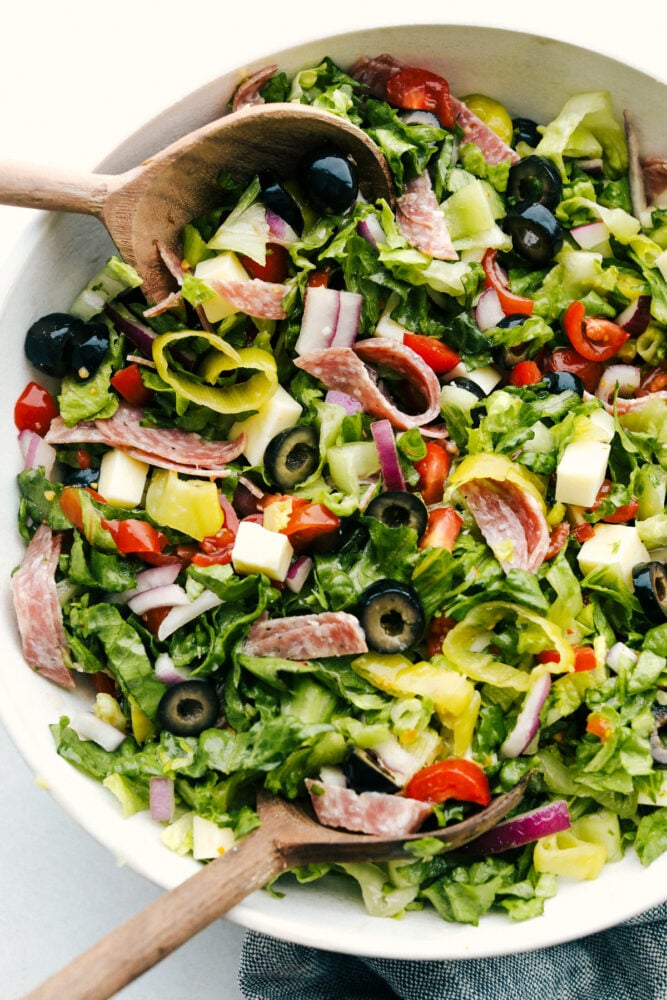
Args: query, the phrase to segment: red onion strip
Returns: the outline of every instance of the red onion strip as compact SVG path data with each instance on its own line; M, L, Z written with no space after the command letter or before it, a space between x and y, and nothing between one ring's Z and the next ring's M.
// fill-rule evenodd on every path
M289 568L286 578L285 583L288 589L294 593L299 593L303 587L311 571L313 564L313 560L309 557L304 555L296 558Z
M496 326L503 319L505 314L503 310L497 293L495 289L490 287L484 290L479 297L475 310L475 320L480 330L484 331Z
M164 586L154 587L148 590L141 591L126 602L132 612L139 615L155 608L162 607L184 606L191 603L185 591L180 585L171 583Z
M567 804L564 800L557 800L500 823L468 844L464 850L479 856L499 853L519 847L541 838L561 832L571 827L571 821Z
M512 730L508 735L500 748L500 756L506 758L515 758L522 754L537 732L539 727L539 713L550 690L551 684L551 676L549 672L544 672L537 677L527 695Z
M388 419L383 419L372 422L371 427L371 432L377 448L381 472L385 490L391 491L400 490L405 490L406 486L405 481L401 467L392 426Z
M301 327L295 346L296 353L300 355L328 348L331 344L335 334L340 306L340 294L337 290L323 286L314 286L306 289Z
M150 814L152 819L161 822L169 822L174 818L175 807L174 784L173 779L159 776L150 777L149 790Z
M605 404L609 402L617 387L619 396L624 397L632 396L640 384L641 372L639 368L633 365L610 365L603 373L598 384L595 395Z

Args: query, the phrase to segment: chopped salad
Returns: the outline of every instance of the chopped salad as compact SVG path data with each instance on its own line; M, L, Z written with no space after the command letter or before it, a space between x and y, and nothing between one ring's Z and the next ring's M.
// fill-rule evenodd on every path
M355 163L334 146L307 150L288 177L267 168L251 178L219 173L219 203L185 227L179 259L162 250L174 287L162 302L145 302L138 273L113 256L66 311L41 317L26 333L25 350L37 373L14 408L21 450L19 527L28 549L10 584L26 663L53 683L90 691L90 707L52 725L57 753L115 795L125 815L149 809L166 847L205 862L257 827L256 789L310 800L320 823L371 834L424 833L408 862L311 866L294 873L304 883L325 875L356 880L369 913L390 917L427 906L449 921L475 924L490 910L521 920L540 914L561 879L592 879L632 848L646 866L667 848L667 752L659 734L667 715L667 420L667 208L660 206L665 163L639 160L630 116L620 123L607 92L578 93L548 122L533 122L486 94L454 96L444 76L381 54L343 69L328 58L290 77L271 65L242 83L231 105L292 101L312 104L359 125L383 150L396 190L392 202L362 195ZM528 776L523 801L506 820L463 849L439 854L428 832L474 814Z

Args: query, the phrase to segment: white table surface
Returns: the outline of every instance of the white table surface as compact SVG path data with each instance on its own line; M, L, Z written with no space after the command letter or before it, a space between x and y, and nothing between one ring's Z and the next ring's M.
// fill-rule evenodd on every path
M667 80L661 19L655 0L633 0L631 11L572 0L551 4L482 0L467 5L427 0L411 6L395 0L338 0L334 3L233 3L228 0L201 0L193 5L174 0L117 0L104 4L89 0L26 0L5 6L0 35L0 158L21 159L68 167L89 169L151 116L225 70L297 41L384 23L433 22L476 24L541 33L598 50ZM0 775L2 858L0 865L0 998L14 1000L159 894L159 889L128 869L119 868L114 858L77 825L37 784L0 724ZM243 930L222 920L121 993L128 1000L215 1000L241 997L236 981ZM28 210L0 208L0 262L8 257L34 216Z

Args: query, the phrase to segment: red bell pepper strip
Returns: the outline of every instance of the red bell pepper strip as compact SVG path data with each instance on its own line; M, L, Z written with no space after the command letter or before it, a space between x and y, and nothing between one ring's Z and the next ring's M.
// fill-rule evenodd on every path
M510 291L507 276L497 261L497 249L489 247L486 251L482 260L482 265L485 275L485 287L491 287L495 289L502 309L506 315L519 314L528 316L532 314L534 307L534 303L532 299L515 294Z
M630 333L609 319L597 316L586 316L585 305L581 300L575 300L568 307L563 316L563 328L573 348L583 357L591 361L602 362L609 360L615 356L621 347L630 338Z
M136 363L132 363L114 374L110 380L112 387L129 403L134 406L145 406L151 398L153 392L145 386L142 379L140 367Z
M405 790L406 797L434 803L441 803L449 799L470 802L485 806L491 801L491 794L488 779L480 765L466 758L452 758L442 761L437 761L421 769L410 780Z

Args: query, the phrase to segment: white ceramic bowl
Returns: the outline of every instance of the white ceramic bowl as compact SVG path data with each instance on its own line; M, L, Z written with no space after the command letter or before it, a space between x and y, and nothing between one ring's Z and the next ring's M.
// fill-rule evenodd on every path
M113 249L102 227L91 218L49 216L32 228L17 251L13 273L1 276L0 331L3 347L3 390L0 402L0 490L5 499L0 509L2 602L2 631L0 637L0 707L5 725L33 771L75 820L123 862L162 887L171 888L196 871L196 863L173 854L159 843L160 828L143 813L124 821L111 794L57 757L48 725L72 710L76 698L29 671L22 660L7 582L23 551L16 527L16 477L20 462L13 422L13 402L32 375L23 355L23 333L36 318L50 311L65 309ZM296 942L343 952L398 958L434 959L489 956L528 950L576 938L613 925L667 899L667 855L645 870L631 853L622 862L608 866L596 882L562 883L557 897L547 903L544 917L517 925L502 916L489 916L476 928L443 923L432 911L411 913L401 922L368 917L354 890L325 880L305 887L283 879L284 899L257 892L229 915L236 923ZM407 62L437 70L447 77L455 95L478 91L499 98L512 112L545 121L554 116L573 92L609 89L617 114L627 107L635 112L644 154L667 153L667 140L661 131L667 86L639 71L604 56L551 39L496 29L441 25L410 25L336 36L267 55L248 70L273 62L290 72L329 56L344 67L363 54L391 53ZM102 171L118 172L131 167L182 134L220 115L239 78L234 72L208 84L164 112L121 145L99 166Z

